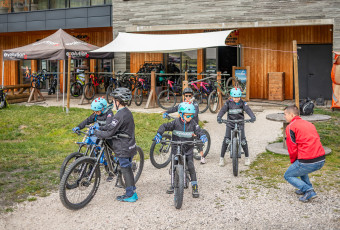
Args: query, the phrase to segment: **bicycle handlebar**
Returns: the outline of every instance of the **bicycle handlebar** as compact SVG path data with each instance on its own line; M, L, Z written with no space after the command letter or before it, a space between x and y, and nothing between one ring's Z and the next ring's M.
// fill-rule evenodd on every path
M161 140L161 143L166 144L168 143L177 145L184 144L192 144L203 145L203 142L201 140L185 141L181 141L165 140Z
M224 124L231 123L249 123L252 121L250 119L244 120L228 120L222 119L222 123L226 123Z
M109 138L105 138L106 140L111 139L127 138L129 138L129 135L125 134L118 134ZM86 132L79 130L78 129L75 133L79 135L82 134L86 135L87 136L91 136L94 134L90 134Z

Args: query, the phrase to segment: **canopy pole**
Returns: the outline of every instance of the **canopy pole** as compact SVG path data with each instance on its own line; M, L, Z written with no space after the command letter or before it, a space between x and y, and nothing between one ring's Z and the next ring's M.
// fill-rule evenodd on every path
M293 64L294 78L295 96L295 105L296 105L299 110L299 85L298 68L297 51L297 41L295 40L293 40Z
M65 66L66 60L67 59L63 60L63 112L65 108L65 74L66 76L65 70Z
M2 89L4 86L4 58L2 61Z
M69 113L70 103L70 86L71 70L70 68L71 64L71 55L69 55L68 60L68 70L67 85L67 104L66 113Z

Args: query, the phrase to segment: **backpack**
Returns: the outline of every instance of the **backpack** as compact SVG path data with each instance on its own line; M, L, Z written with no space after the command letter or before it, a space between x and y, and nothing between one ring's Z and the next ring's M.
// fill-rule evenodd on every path
M300 100L299 104L300 108L300 115L312 115L314 111L313 111L314 109L314 105L313 101L309 98L304 99L306 100Z

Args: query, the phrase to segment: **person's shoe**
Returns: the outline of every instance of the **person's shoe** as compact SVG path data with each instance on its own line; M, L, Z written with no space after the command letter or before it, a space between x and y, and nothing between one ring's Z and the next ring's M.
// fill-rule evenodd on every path
M136 191L131 197L126 197L120 200L120 201L125 202L135 202L139 199L138 198Z
M317 195L313 189L308 191L304 194L305 195L301 197L298 199L302 202L308 202L308 201L317 197Z
M121 201L126 198L128 198L128 197L125 193L124 195L118 196L117 195L116 200Z
M219 166L223 167L225 164L224 158L222 157L220 157Z
M295 190L295 193L298 195L304 195L306 193L302 192L299 188L298 190Z
M251 165L250 164L250 161L249 157L245 157L245 161L244 165L247 166Z
M114 176L110 174L109 174L108 178L107 176L106 182L111 182L114 178Z
M206 162L205 163L205 158L201 156L201 161L200 162L201 164L205 164Z
M167 190L166 193L169 194L173 194L174 193L174 189L171 185Z
M192 194L193 198L198 198L199 196L198 187L197 183L196 185L193 185L192 188Z

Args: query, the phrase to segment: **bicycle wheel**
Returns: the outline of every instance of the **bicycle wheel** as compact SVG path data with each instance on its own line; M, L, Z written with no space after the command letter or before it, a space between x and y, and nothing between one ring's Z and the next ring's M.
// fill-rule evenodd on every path
M202 148L203 152L203 156L206 157L209 152L211 144L211 140L210 135L207 130L203 129L202 130L202 131L206 136L208 140L207 142L203 144ZM198 148L194 148L193 153L193 155L194 159L199 160L201 159L201 156L199 152Z
M70 165L76 160L81 157L85 155L83 154L78 152L74 152L72 153L65 158L61 166L60 171L60 180L61 180L65 172L65 171L68 167Z
M92 100L94 98L95 94L95 89L94 85L90 82L86 84L84 88L84 97L88 100Z
M199 113L204 113L208 108L208 97L207 93L203 92L205 93L198 93L194 94L194 97L197 102L199 105Z
M229 98L230 96L230 90L237 85L237 81L235 77L230 77L226 82L226 98Z
M157 97L157 104L162 108L165 110L169 109L175 106L176 102L176 96L173 91L167 90L163 90L165 91L160 92L158 96Z
M139 106L143 103L143 89L141 87L137 87L134 94L134 100L136 105Z
M115 90L116 86L114 84L110 84L107 89L106 94L106 98L108 103L111 104L113 103L113 96L112 98L111 93Z
M214 91L210 93L208 100L208 102L209 106L208 106L211 113L217 113L217 112L219 108L219 103L220 101L219 100L218 93L215 89Z
M176 209L180 209L182 205L183 201L184 187L184 172L183 165L177 165L175 166L174 181L174 202Z
M238 150L239 152L238 140L235 136L232 140L232 158L233 170L233 174L234 176L238 176Z
M170 143L166 144L161 144L163 143L156 144L156 142L154 140L153 142L150 149L150 160L153 166L159 169L162 168L166 167L170 162L171 160L171 148ZM163 134L163 140L171 140L171 135L167 134Z
M82 208L86 206L92 199L96 193L98 189L100 182L100 171L99 167L95 167L93 175L90 179L89 176L96 162L96 158L86 157L82 157L77 160L70 165L67 169L60 183L59 190L59 194L62 204L67 208L73 210L77 210ZM67 184L72 185L72 187L68 188Z
M71 86L70 91L72 96L75 97L80 97L78 96L82 95L83 89L82 84L78 82L74 82Z

